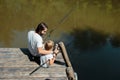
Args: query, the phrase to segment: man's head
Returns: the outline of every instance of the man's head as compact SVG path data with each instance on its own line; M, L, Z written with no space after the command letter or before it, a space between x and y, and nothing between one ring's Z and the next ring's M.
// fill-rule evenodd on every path
M42 36L46 34L48 27L44 22L42 22L39 24L38 25L35 31L36 31L36 33L40 34Z

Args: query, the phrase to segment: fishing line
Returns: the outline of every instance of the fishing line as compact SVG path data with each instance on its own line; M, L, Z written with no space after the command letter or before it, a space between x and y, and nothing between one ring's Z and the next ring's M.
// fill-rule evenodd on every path
M47 35L45 39L44 37L44 41L48 38L50 38L52 34L55 30L56 29L58 28L58 25L62 24L73 11L75 9L76 5L73 5L71 9L65 14L67 15L64 15L62 19L61 18L57 25L55 25L55 27L49 31L48 35Z

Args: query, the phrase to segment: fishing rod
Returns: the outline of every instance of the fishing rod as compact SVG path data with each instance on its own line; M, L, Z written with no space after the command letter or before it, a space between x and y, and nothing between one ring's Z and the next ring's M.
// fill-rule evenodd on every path
M73 5L73 6L68 12L58 23L58 25L59 25L64 22L66 18L70 15L71 12L72 14L73 9L74 11L75 5ZM57 25L52 29L50 30L48 34L44 40L45 42L48 37L50 38L51 35L55 30L58 26ZM40 68L50 60L47 60L46 62L40 65L38 66L40 67L38 67L29 74L30 75L31 75Z
M61 18L57 25L56 24L54 28L50 30L48 34L44 40L45 40L49 37L50 38L52 33L54 32L57 27L58 29L58 25L62 24L73 11L74 10L76 5L73 5L71 9L66 13L67 14L62 17L64 18Z
M49 62L49 60L47 60L47 61L40 65L29 74L30 75L31 75L40 68L45 64Z

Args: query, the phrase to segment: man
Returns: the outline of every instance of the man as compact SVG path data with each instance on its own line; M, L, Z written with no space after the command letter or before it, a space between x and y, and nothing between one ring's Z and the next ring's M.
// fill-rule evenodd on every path
M30 52L33 56L40 56L44 54L49 54L54 52L55 53L59 52L57 50L53 51L49 51L44 49L43 46L43 38L42 38L46 33L48 29L47 25L43 22L41 22L37 27L35 30L36 31L29 31L28 34L28 48Z

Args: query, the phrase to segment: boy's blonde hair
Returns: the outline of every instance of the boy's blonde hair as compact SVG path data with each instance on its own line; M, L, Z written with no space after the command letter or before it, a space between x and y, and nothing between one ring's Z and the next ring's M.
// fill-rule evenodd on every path
M47 42L46 40L45 46L45 50L49 50L53 49L54 46L54 42L52 40L48 40Z

